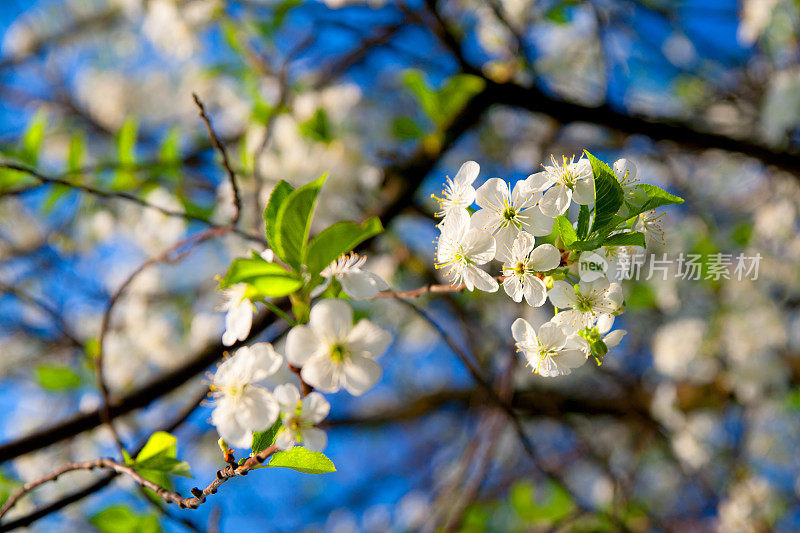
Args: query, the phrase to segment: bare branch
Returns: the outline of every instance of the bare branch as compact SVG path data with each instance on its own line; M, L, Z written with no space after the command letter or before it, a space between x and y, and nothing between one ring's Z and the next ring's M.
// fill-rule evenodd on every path
M199 115L204 122L208 131L212 144L220 154L222 159L222 163L227 173L232 188L234 200L235 210L231 221L231 225L235 225L240 215L241 209L241 200L236 178L235 173L229 160L226 148L220 141L206 112L204 105L196 93L192 93L193 99L199 110Z

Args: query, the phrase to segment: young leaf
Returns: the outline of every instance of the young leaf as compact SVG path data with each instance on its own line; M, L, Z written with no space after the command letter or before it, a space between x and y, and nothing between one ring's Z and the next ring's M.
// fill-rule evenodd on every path
M260 257L253 257L249 258L238 258L233 261L225 277L219 285L223 288L238 283L248 283L258 292L261 297L276 297L285 296L299 289L303 284L303 279L296 274L288 271L278 264L269 262Z
M480 77L468 74L458 74L449 78L437 95L438 99L438 111L437 122L442 126L446 125L465 105L473 96L483 90L485 86L484 80Z
M321 107L316 111L312 117L299 125L300 132L304 137L327 144L333 139L329 120L327 114Z
M610 236L602 243L607 246L639 246L643 248L646 246L644 234L637 231L633 231L629 232L619 233Z
M665 205L679 205L684 203L684 199L668 192L657 186L649 184L641 184L636 187L646 192L648 200L642 207L640 212L644 212Z
M133 465L136 470L142 472L154 472L191 477L189 466L186 462L181 461L176 458L176 447L177 439L172 435L166 432L158 431L152 435L135 459Z
M323 174L320 178L299 188L288 195L279 208L276 220L276 238L277 248L283 252L283 259L297 271L301 270L304 259L308 237L314 210L319 192L328 174Z
M590 211L588 205L581 205L580 207L577 225L577 235L579 239L585 239L588 234L589 224Z
M280 467L289 468L299 472L311 474L318 474L335 472L336 468L332 461L321 452L312 452L302 447L295 447L289 450L275 453L272 457L267 465L269 467Z
M417 70L409 70L404 73L402 81L405 86L412 92L417 99L426 115L435 122L439 114L438 105L438 100L436 92L431 88L423 78L422 73Z
M312 275L317 274L343 253L349 252L362 242L382 232L383 228L380 220L376 217L372 217L360 225L353 222L338 222L327 228L311 239L306 259L308 270Z
M138 126L138 121L134 116L129 116L124 122L117 135L118 163L120 167L115 174L114 186L117 190L131 188L135 183L135 175L132 168L136 163L136 142Z
M392 127L392 134L397 138L401 140L413 140L421 138L424 134L424 133L414 120L408 117L398 117L393 120Z
M19 155L21 160L27 164L33 166L37 164L40 150L47 124L47 114L45 110L41 109L35 113L28 126L22 138Z
M119 504L109 507L90 518L89 521L94 527L102 533L160 533L163 531L159 524L158 517L155 513L143 514L137 514L125 506Z
M596 203L594 220L592 224L591 231L601 231L609 224L621 206L624 198L624 193L612 169L605 163L601 161L586 150L586 154L590 161L594 178Z
M560 215L555 220L554 227L558 232L562 241L566 247L570 247L577 239L577 235L575 229L572 224L566 216Z
M62 366L39 366L36 370L36 377L38 382L43 388L53 391L62 391L76 388L81 386L81 379L79 375L70 368Z
M253 453L257 453L262 451L274 443L277 436L278 431L282 426L281 420L279 419L268 429L264 431L256 431L253 435L251 447Z
M272 192L264 212L265 226L265 232L269 245L275 254L279 257L285 260L283 253L277 247L276 221L280 207L289 195L294 191L294 187L282 180L277 183Z

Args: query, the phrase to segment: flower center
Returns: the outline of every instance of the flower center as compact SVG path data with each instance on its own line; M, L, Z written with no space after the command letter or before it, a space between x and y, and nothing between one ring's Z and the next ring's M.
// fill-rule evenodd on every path
M339 363L343 361L348 355L347 349L341 344L337 343L331 347L331 358L334 362Z
M523 262L518 262L516 266L514 268L514 273L518 276L524 276L526 273L527 269L527 265Z
M582 312L591 312L594 304L594 298L587 296L583 296L579 294L577 298L577 303L575 308Z
M502 213L502 217L505 221L509 222L513 222L517 214L514 208L510 206L507 206Z

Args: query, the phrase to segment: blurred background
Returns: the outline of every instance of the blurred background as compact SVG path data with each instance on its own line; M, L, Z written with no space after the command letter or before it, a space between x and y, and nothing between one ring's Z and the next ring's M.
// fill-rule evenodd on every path
M795 0L427 0L388 1L215 0L5 0L0 6L0 148L5 162L20 162L41 175L0 168L0 501L17 487L71 460L117 455L116 444L102 424L92 362L101 341L114 421L127 445L134 448L156 429L170 429L178 438L178 456L191 464L194 480L176 478L175 487L183 492L212 478L221 463L209 407L201 403L210 371L221 358L223 319L215 279L236 256L264 249L261 214L273 185L282 178L297 186L331 172L317 215L318 226L379 215L388 231L368 245L369 267L402 290L433 282L434 192L469 158L481 163L479 183L489 177L525 178L550 157L591 151L609 163L622 156L637 162L639 178L687 198L685 205L669 207L649 232L651 253L701 254L701 280L683 280L673 261L667 276L624 283L628 312L616 322L629 333L599 368L591 361L568 376L551 379L531 375L515 354L509 326L518 315L540 324L553 309L517 305L501 294L450 294L417 300L508 394L537 450L535 461L523 451L516 433L429 324L393 300L370 301L359 309L393 332L394 342L381 360L385 377L365 396L331 395L328 454L339 472L314 476L276 469L233 480L196 512L154 507L126 480L88 472L69 474L25 497L1 525L44 531L439 531L797 531L800 524L800 243L797 212L800 205L800 3ZM231 219L232 193L190 95L201 96L239 176L244 204L239 233L202 233ZM757 280L708 275L710 255L761 255ZM282 329L265 314L254 325L255 338L281 342Z

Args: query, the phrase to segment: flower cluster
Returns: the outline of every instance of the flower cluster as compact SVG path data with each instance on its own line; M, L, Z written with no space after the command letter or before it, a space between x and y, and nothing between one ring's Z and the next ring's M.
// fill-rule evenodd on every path
M653 185L642 186L636 181L636 164L626 159L619 159L612 168L587 153L586 157L558 160L554 158L538 172L512 185L499 178L489 178L476 190L473 185L479 174L479 165L471 160L463 164L454 179L447 179L441 198L435 197L439 204L437 216L442 217L436 253L436 269L444 269L445 277L452 285L489 292L499 291L501 281L505 292L513 301L539 308L549 299L555 310L553 318L537 330L521 317L512 324L512 333L517 346L534 372L543 376L562 375L581 365L592 355L599 365L609 349L618 345L626 332L622 330L611 331L615 316L625 311L621 284L608 278L609 264L650 240L647 224L655 217L649 207L682 201ZM493 260L500 262L499 275L489 269ZM578 223L568 219L572 205L577 204L572 210ZM598 267L584 271L586 264Z
M312 451L321 451L328 442L324 432L314 426L327 416L330 406L322 394L313 391L303 397L294 383L280 383L271 392L263 381L277 373L285 361L297 369L303 382L321 392L333 393L343 388L354 395L361 395L374 385L383 373L375 358L385 351L391 340L390 334L364 318L353 325L353 310L346 301L332 298L320 301L311 309L308 324L294 326L288 333L284 358L270 343L259 343L239 348L219 366L212 379L211 390L214 407L211 420L226 443L241 448L249 448L255 432L263 431L280 421L275 443L281 451L300 444ZM237 305L228 310L228 315L240 313ZM246 306L251 310L253 305L247 300ZM243 337L249 335L249 326Z

